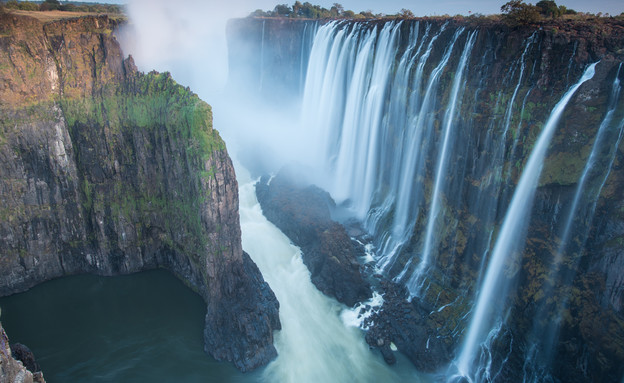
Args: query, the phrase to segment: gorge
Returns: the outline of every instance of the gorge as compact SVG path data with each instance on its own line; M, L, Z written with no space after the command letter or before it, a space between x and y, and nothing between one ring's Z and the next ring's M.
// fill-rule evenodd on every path
M102 16L47 22L28 17L2 13L0 36L1 113L0 170L0 296L22 291L47 280L74 274L122 275L161 267L170 271L201 296L206 304L204 339L206 352L245 371L269 365L248 378L269 381L431 381L619 382L624 377L623 246L624 231L623 164L624 101L621 96L624 52L624 21L616 18L543 22L537 26L514 26L481 17L367 20L234 19L228 22L229 78L227 92L214 101L215 123L225 140L212 128L212 108L174 80L179 73L142 73L121 53L116 21ZM364 332L343 323L358 324Z
M514 27L484 19L432 19L411 20L318 22L262 19L232 20L228 26L231 70L237 86L259 97L263 108L296 109L293 98L300 100L301 119L284 129L299 129L299 136L285 145L295 147L293 160L302 164L298 175L328 191L337 205L333 215L348 227L360 227L365 234L354 238L372 248L373 260L360 257L384 298L384 306L365 321L369 345L383 349L393 342L416 366L442 380L509 381L520 375L523 381L619 381L623 375L621 285L615 265L620 265L621 207L620 186L621 137L624 126L624 101L620 98L623 30L622 22L551 22L539 27ZM262 209L291 210L290 199L281 196L284 208L274 201ZM265 146L274 145L272 135Z

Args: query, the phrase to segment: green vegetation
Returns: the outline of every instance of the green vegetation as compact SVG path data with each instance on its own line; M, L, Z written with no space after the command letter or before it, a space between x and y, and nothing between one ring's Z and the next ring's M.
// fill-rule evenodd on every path
M192 144L188 149L205 159L211 156L213 151L226 149L216 130L212 129L212 112L210 107L195 94L175 82L168 73L153 72L147 75L139 74L127 88L119 89L104 86L101 97L71 98L61 100L68 124L72 126L78 123L85 125L94 124L107 127L117 132L126 126L147 129L164 126L175 139L188 139Z
M113 4L106 4L82 2L65 2L62 4L57 0L46 0L42 2L23 1L13 0L8 0L3 4L1 1L0 4L6 9L28 11L54 11L81 12L99 13L122 14L123 10L122 6Z
M105 152L105 155L77 159L81 177L82 206L87 214L111 215L119 225L134 227L139 245L144 244L149 234L144 225L157 225L162 231L161 240L173 249L178 249L197 261L210 243L201 216L202 206L211 203L212 197L207 183L216 176L214 166L207 167L215 152L225 150L225 145L217 131L212 129L212 109L195 94L175 82L168 73L152 72L148 74L136 73L123 83L104 84L95 95L62 97L60 101L73 141L91 153ZM91 168L105 167L112 163L118 163L119 175L103 182L92 176ZM139 156L147 159L153 168L145 172L137 160ZM173 169L185 169L183 176ZM158 145L163 146L163 150L153 151Z
M530 24L537 23L540 19L540 15L538 7L525 3L521 0L511 0L503 5L501 8L501 12L502 12L506 21L511 24Z
M517 24L521 25L532 24L539 22L544 19L554 19L559 18L564 15L574 15L578 13L572 9L569 9L564 6L558 6L554 0L542 0L534 5L525 3L521 0L510 0L501 7L501 11L503 14L504 20L511 24Z

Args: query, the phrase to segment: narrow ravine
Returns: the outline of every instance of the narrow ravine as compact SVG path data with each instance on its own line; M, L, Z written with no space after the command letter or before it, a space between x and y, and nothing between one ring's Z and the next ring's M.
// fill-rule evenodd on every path
M320 293L311 282L309 272L302 261L300 249L291 244L286 236L264 217L255 194L255 181L251 179L248 172L239 165L235 165L240 191L240 211L243 247L258 266L280 302L280 318L283 329L277 333L275 344L280 356L264 370L264 380L268 382L385 382L424 381L407 360L399 358L399 362L391 367L385 364L381 356L371 351L365 342L360 329L345 325L339 316L344 306Z

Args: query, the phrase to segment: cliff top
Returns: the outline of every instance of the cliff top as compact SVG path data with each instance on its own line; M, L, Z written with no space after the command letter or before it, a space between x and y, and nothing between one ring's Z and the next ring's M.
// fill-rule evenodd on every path
M91 13L81 12L51 11L35 11L7 10L4 12L0 9L0 37L19 35L32 30L34 28L38 30L42 28L57 30L65 30L73 32L104 32L106 29L109 33L125 20L124 16L116 14Z
M125 15L121 14L112 14L89 12L76 12L55 10L53 11L36 11L14 10L7 10L8 13L18 16L24 16L31 17L43 22L47 22L84 17L96 17L105 15L111 19L116 20L125 20Z

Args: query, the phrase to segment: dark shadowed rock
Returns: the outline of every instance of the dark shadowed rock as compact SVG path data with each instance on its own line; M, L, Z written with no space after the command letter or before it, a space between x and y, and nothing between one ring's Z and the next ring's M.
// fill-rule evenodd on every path
M32 372L38 372L42 370L36 361L33 352L26 346L20 343L15 343L10 345L11 351L14 358L22 362L27 369Z
M319 290L345 304L351 306L358 302L369 298L371 293L369 284L364 280L360 272L360 265L356 260L357 251L353 242L347 234L344 227L331 219L330 208L334 203L328 193L313 185L306 185L294 180L287 170L283 170L275 178L263 177L256 185L256 192L265 216L289 237L302 250L304 263L310 271L312 281Z
M267 345L264 338L264 328L268 322L275 331L281 329L281 325L278 319L279 304L274 294L262 277L259 270L247 253L243 252L243 263L236 266L229 276L220 280L220 288L225 297L214 303L208 301L208 310L206 316L206 328L204 332L206 346L206 350L220 360L232 360L241 371L247 371L252 370L267 363L276 357L277 353L272 344ZM258 305L258 302L264 302L263 306ZM235 347L228 344L233 343Z

